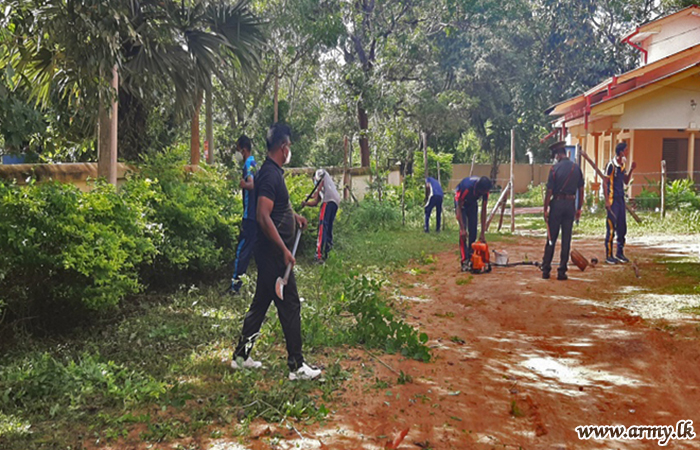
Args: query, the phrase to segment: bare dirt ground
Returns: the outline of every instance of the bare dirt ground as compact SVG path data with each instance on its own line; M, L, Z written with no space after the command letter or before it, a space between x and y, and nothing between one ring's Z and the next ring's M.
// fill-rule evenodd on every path
M574 428L580 425L674 425L680 420L697 420L700 402L700 323L691 316L647 320L618 305L639 293L668 284L663 266L655 262L658 251L652 248L628 246L627 255L638 262L641 278L637 277L630 265L600 266L581 272L574 266L569 268L569 281L543 280L538 269L528 266L495 269L489 274L470 276L458 272L457 250L436 255L436 262L394 275L396 300L406 308L408 321L429 334L434 360L426 364L394 356L381 356L383 364L363 351L352 351L349 360L343 363L353 374L328 423L299 429L302 436L285 428L260 424L253 428L254 439L244 446L221 441L208 444L215 449L275 448L384 449L406 429L408 433L398 449L477 449L486 448L562 449L599 448L631 449L659 447L653 440L601 441L579 441ZM516 243L495 243L491 249L507 250L511 261L541 259L542 239L520 237ZM574 248L602 260L601 240L574 241ZM700 448L700 432L694 441L670 441L668 448ZM398 385L394 370L412 376L412 382ZM279 432L275 440L265 437Z

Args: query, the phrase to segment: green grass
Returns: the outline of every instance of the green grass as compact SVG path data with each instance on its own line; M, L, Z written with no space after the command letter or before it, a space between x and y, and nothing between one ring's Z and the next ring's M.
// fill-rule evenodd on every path
M342 258L351 265L359 265L378 266L382 268L396 268L404 264L411 259L420 259L427 254L431 254L447 250L458 241L458 235L454 229L437 233L427 233L414 229L392 231L384 230L366 233L357 233L350 235L339 235L336 240L337 253L342 254Z
M307 247L296 270L300 295L306 299L301 310L305 357L312 363L324 363L324 382L288 382L283 334L274 308L270 308L253 354L264 363L263 371L233 371L221 359L228 359L255 288L248 282L239 297L221 296L228 273L219 285L181 286L168 296L146 295L131 299L119 315L65 335L45 338L26 336L0 356L0 447L4 450L79 448L84 445L109 444L127 436L136 427L142 427L139 439L152 444L192 436L246 437L248 423L258 418L276 422L288 420L303 424L325 420L342 385L351 375L342 366L348 345L362 345L403 353L423 359L430 357L421 348L427 338L404 324L401 313L392 310L379 294L372 294L359 281L348 285L349 279L359 274L383 282L389 270L399 268L412 260L433 268L436 253L450 248L458 241L455 227L440 234L426 234L418 229L345 233L338 229L336 251L324 266L308 264L311 252ZM390 340L356 333L355 320L346 308L354 308L382 332L395 333ZM406 375L399 382L411 382Z
M700 294L700 263L684 261L678 261L676 262L667 262L666 265L667 276L673 278L674 282L671 288L673 294L680 295L695 295Z
M262 326L262 336L256 344L256 354L266 366L262 372L234 372L220 360L230 356L231 347L251 297L220 297L218 287L200 289L183 289L167 302L142 304L137 312L111 324L78 332L60 342L34 340L11 351L0 362L0 448L11 450L17 449L74 447L84 442L108 442L127 435L133 425L139 423L147 426L140 438L149 443L195 435L212 426L231 430L231 424L245 423L258 417L273 421L287 418L306 421L323 420L328 413L327 405L348 374L335 362L341 359L340 349L325 359L325 351L307 343L306 354L309 360L326 360L325 383L293 383L286 380L286 356L281 345L283 337L277 320L269 320ZM31 433L23 432L29 424Z
M637 237L647 235L683 235L700 233L700 212L669 211L663 220L658 213L642 211L637 213L643 222L639 224L627 213L628 237ZM606 231L606 216L603 210L599 210L595 213L584 212L578 224L574 224L573 231L574 236L604 236ZM541 214L517 215L516 224L516 230L526 230L546 232L545 222Z
M627 213L628 237L637 237L647 235L678 235L695 234L700 233L700 212L674 211L669 211L664 219L661 218L659 213L649 212L639 212L638 214L643 222L639 224ZM584 213L581 219L579 226L574 226L574 233L589 236L600 236L605 234L605 216L604 211L599 211L595 214L590 214Z

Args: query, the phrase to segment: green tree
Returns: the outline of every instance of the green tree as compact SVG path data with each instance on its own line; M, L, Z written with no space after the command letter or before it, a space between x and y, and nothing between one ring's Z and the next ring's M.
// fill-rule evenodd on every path
M55 92L60 99L68 99L74 108L93 108L107 104L118 95L107 84L111 68L116 65L122 74L121 88L137 98L148 100L148 87L170 84L176 110L192 117L204 89L211 87L211 76L230 71L245 73L253 70L264 42L260 20L250 11L247 0L231 4L223 0L187 2L148 0L137 2L127 0L47 1L13 0L2 17L4 22L2 64L13 66L16 82L24 84L40 105L48 106ZM132 110L138 111L138 104Z

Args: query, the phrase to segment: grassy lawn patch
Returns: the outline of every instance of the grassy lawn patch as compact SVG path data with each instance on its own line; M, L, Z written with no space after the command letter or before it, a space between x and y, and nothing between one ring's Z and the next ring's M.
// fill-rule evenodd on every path
M228 274L223 273L220 285L180 285L170 294L133 297L120 316L53 338L28 337L0 357L0 447L4 450L70 448L114 443L118 441L158 443L193 436L234 438L247 436L247 426L257 418L278 422L289 419L301 427L306 423L325 420L343 383L351 376L341 365L347 346L364 346L423 360L431 358L425 345L428 336L413 329L384 300L380 287L388 270L398 268L414 259L428 269L435 261L433 254L446 250L457 241L457 229L427 234L415 229L337 233L336 251L326 264L319 266L308 262L310 251L305 252L296 271L303 304L302 321L305 357L312 363L325 365L322 382L288 382L283 335L274 307L270 309L253 354L265 364L261 371L233 371L227 363L254 291L253 283L248 282L239 296L222 295Z

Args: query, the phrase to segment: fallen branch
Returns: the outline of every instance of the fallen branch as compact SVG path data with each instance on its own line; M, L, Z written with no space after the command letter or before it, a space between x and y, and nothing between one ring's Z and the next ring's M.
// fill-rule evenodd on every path
M373 358L375 359L391 371L397 375L400 376L400 373L398 372L386 363L376 356L370 352L366 349L363 348L364 351Z

